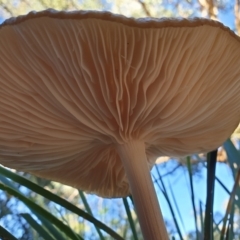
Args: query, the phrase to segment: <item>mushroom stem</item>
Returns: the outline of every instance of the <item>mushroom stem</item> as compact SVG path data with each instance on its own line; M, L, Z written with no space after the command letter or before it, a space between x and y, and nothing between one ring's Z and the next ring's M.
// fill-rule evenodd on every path
M162 215L152 181L149 169L147 162L145 150L145 143L138 141L133 141L122 145L117 145L117 150L119 154L126 172L134 202L136 211L139 219L140 224L144 239L159 240L169 240L168 236L163 219Z

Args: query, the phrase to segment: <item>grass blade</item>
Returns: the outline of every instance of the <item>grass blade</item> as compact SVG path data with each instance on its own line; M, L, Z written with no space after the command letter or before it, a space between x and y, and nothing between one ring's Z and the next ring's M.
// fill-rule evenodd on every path
M233 221L234 217L234 207L232 207L229 220L228 225L227 233L228 237L228 240L230 240L234 239L234 231L233 227L234 223Z
M186 233L186 230L182 216L180 213L180 210L177 203L173 190L169 181L169 188L171 195L172 198L176 209L180 220L183 228Z
M166 190L166 188L161 176L161 175L157 166L155 165L156 170L158 174L159 180L161 182L161 186L160 187L159 183L155 177L153 176L155 181L157 184L157 185L162 192L167 202L173 218L178 234L180 239L183 240L183 239L178 222L175 215L170 199Z
M220 184L223 189L230 195L231 193L227 188L218 177L215 176L216 181Z
M50 222L46 219L40 214L34 211L34 213L37 217L42 223L45 228L54 236L56 240L64 240L66 239L66 235L62 234L58 228L57 228Z
M205 213L204 232L204 239L207 240L213 240L213 207L214 197L215 177L216 166L217 154L217 150L216 150L207 154L207 191L206 208Z
M240 170L238 170L235 182L229 199L226 211L223 221L223 226L221 232L220 240L224 240L224 239L226 232L226 228L228 217L231 212L233 207L236 194L238 187L238 186L240 179Z
M4 177L0 175L0 181L4 184L14 189L20 193L19 189L17 188L13 182Z
M187 158L187 165L189 176L190 183L191 197L192 205L194 213L195 226L196 232L196 239L199 240L199 236L198 232L199 234L197 223L197 216L195 204L194 198L195 200L194 193L193 182L192 173L191 160L189 156Z
M89 215L90 214L92 217L93 215L91 209L83 192L84 191L79 190L79 194L81 198L85 208ZM94 225L98 234L100 239L103 240L104 240L104 238L99 228Z
M52 240L56 240L56 238L55 238L41 225L36 221L34 220L30 214L24 213L25 214L20 214L28 223L33 229L35 229L36 233L37 231L39 235L40 236L44 239Z
M236 148L230 139L229 139L224 143L224 147L226 151L228 157L228 161L233 175L233 179L236 179L236 176L238 171L238 167L240 164L240 153ZM234 202L239 206L240 206L240 189L238 188L237 188L236 192L237 198L238 199Z
M219 227L219 223L218 225L215 221L214 224L214 233L218 236L220 236L221 232Z
M15 240L19 240L13 236L13 235L0 225L0 239Z
M240 160L240 154L239 152L234 145L230 139L228 139L223 145L228 157L228 161L230 165L233 175L234 179L236 178L237 170L237 166L239 166Z
M200 230L201 235L200 239L203 239L204 227L204 215L202 207L202 204L200 200L199 202L200 216L200 222L201 230L200 228L201 232Z
M133 234L133 238L134 240L138 240L137 232L136 231L134 221L133 221L129 205L127 199L128 198L122 198L125 208L127 214L131 229Z
M19 184L24 186L33 191L50 200L51 201L56 203L85 219L92 223L99 228L103 230L110 235L114 239L119 240L123 240L123 238L110 228L84 211L80 209L66 200L56 195L34 183L30 181L25 178L18 175L0 166L0 174L4 175L5 177L9 178L15 182L19 183Z
M65 233L70 239L74 240L78 240L81 238L76 237L76 236L69 227L62 222L53 215L43 208L38 205L34 202L23 195L21 194L17 191L0 183L0 189L6 192L20 200L28 207L32 210L40 214L50 221Z

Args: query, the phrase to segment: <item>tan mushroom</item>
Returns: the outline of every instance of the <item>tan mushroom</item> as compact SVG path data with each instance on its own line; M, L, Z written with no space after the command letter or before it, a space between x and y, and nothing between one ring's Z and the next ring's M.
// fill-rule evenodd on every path
M145 239L168 239L149 172L157 157L165 155L172 156L182 156L193 153L206 152L220 146L238 124L240 115L239 107L240 93L240 40L235 34L218 22L202 19L183 20L165 19L134 19L108 13L83 11L67 13L49 10L8 20L0 26L0 161L3 165L67 184L104 197L121 197L132 193L143 234Z

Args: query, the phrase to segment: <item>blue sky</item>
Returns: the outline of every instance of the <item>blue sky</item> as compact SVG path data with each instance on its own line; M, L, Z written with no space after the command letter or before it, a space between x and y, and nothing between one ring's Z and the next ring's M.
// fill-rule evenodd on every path
M229 27L230 29L234 29L234 17L233 13L229 12L230 13L224 13L220 12L219 15L219 21L220 21L225 25Z

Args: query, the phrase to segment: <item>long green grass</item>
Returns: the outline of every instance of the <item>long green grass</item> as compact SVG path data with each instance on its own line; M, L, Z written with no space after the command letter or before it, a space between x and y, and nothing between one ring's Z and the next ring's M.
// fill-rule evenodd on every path
M123 198L120 207L124 210L122 217L115 212L115 218L111 221L113 225L105 224L104 216L100 221L96 216L97 207L92 204L89 197L83 192L79 190L78 196L82 203L81 207L74 204L41 186L31 181L17 173L0 166L0 188L3 194L12 199L16 199L16 205L20 202L25 205L25 208L19 208L18 217L24 220L33 233L36 239L57 240L63 240L67 239L76 240L85 239L86 226L93 226L96 232L94 239L106 240L111 239L126 239L141 240L142 238L133 205L130 198ZM194 222L195 229L192 234L187 236L184 224L187 221L181 213L181 207L175 194L174 187L170 184L166 184L166 178L163 179L161 172L161 166L155 166L156 173L153 177L156 189L160 192L165 199L171 215L175 231L170 231L169 235L169 239L178 239L183 240L187 239L206 240L218 239L223 240L229 240L240 239L240 231L235 227L239 224L240 202L240 191L239 187L240 177L239 162L240 164L240 154L238 150L229 139L223 144L228 156L228 165L234 181L234 185L230 187L225 185L225 182L215 176L217 150L207 154L205 164L203 168L207 175L206 184L207 197L204 203L196 198L194 162L190 156L185 159L186 160L182 167L186 169L187 173L188 188L189 188L193 218L188 220ZM217 222L215 221L214 214L214 201L215 183L218 183L221 188L229 195L225 215ZM58 214L51 208L55 203L64 215L69 216L75 215L84 228L81 231L77 230L65 219ZM16 240L15 232L10 233L7 226L0 226L0 239ZM26 197L26 191L42 198L42 201L49 203L44 205L39 204L29 197L31 194ZM171 178L170 174L167 179Z

